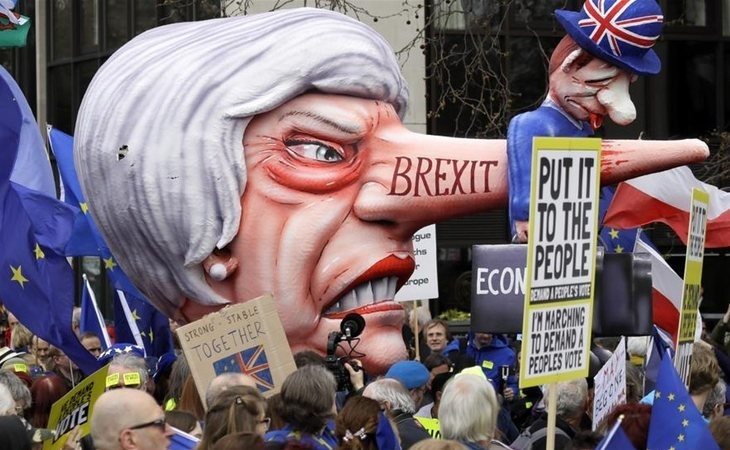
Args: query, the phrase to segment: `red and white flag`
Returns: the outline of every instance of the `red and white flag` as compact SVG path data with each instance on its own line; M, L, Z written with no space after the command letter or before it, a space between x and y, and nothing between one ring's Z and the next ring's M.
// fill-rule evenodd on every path
M696 187L707 191L710 197L705 248L730 247L730 195L714 186L697 180L687 166L677 168L639 177L620 183L604 218L605 226L624 229L634 228L653 222L663 222L673 229L683 243L687 241L692 188Z
M634 253L648 253L651 257L653 321L655 325L671 334L674 342L676 342L681 308L683 284L683 280L668 264L665 260L654 248L637 238L635 242Z

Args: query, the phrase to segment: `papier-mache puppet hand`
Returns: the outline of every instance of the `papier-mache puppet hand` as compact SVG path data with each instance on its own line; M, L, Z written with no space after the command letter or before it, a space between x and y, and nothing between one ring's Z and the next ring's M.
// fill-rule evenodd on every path
M606 114L618 125L627 125L635 119L636 113L628 91L629 85L640 75L652 75L659 72L661 65L659 58L651 48L661 32L663 17L659 5L653 0L587 0L580 12L557 10L555 15L567 34L552 53L549 66L549 91L545 100L538 109L515 116L509 124L507 139L510 222L515 242L526 242L529 210L532 141L535 136L589 137L600 127Z

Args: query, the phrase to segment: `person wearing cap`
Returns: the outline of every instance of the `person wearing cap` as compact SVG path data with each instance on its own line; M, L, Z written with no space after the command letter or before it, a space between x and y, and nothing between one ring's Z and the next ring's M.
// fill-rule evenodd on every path
M515 242L527 242L533 136L591 137L607 115L618 125L628 125L636 118L636 111L629 94L629 85L640 75L653 75L659 72L662 63L651 48L661 33L663 21L662 11L655 0L641 0L623 3L617 0L587 0L580 12L561 10L555 12L558 21L568 34L559 43L551 55L549 66L549 93L539 109L514 116L508 127L507 142L510 221Z
M420 408L425 393L428 387L427 386L431 378L429 370L421 363L417 361L406 360L395 363L386 373L385 378L392 378L398 380L409 392L414 402L416 409Z
M416 411L414 400L404 385L396 379L386 377L375 381L369 384L364 390L362 395L377 401L392 421L395 422L400 439L402 449L407 450L416 443L430 438L429 434L424 428L413 416Z

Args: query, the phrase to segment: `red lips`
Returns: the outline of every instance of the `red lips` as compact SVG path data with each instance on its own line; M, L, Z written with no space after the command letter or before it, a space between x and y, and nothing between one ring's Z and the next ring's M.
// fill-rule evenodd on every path
M371 280L394 276L398 277L397 289L403 286L415 269L415 261L410 257L403 259L397 257L393 255L389 256L377 262L342 290L339 297L335 298L325 309L327 309L339 301L341 296L350 291L357 286ZM351 312L356 312L360 314L365 314L390 310L403 309L400 305L391 301L387 301L364 306L354 309L327 314L326 317L336 319L342 317Z

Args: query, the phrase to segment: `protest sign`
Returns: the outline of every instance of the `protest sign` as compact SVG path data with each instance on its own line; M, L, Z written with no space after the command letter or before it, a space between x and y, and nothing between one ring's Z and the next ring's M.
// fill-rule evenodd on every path
M69 434L76 426L80 426L79 438L90 434L90 420L96 400L104 393L108 366L105 366L82 381L73 389L52 405L47 427L55 431L55 436L52 440L44 441L43 450L57 450L63 448Z
M626 352L625 339L623 336L611 357L599 371L594 378L594 390L593 413L592 429L595 431L609 412L611 412L616 405L625 403L626 399Z
M520 373L520 388L588 376L593 301L595 294L595 270L600 158L600 140L584 138L534 138L533 150L527 266L524 303L522 355Z
M506 333L521 332L524 302L526 261L527 250L525 245L476 245L472 247L471 325L474 332Z
M211 380L217 375L229 372L244 373L254 378L260 392L266 397L277 393L286 376L297 369L271 294L265 295L233 306L229 306L182 327L178 328L177 333L201 399L205 399L205 392Z
M698 316L699 301L701 296L701 282L706 231L707 214L709 206L709 194L705 191L696 188L692 189L692 195L687 244L682 296L682 305L679 322L676 355L674 360L675 366L680 377L687 387L689 385L690 363Z
M395 296L395 301L401 302L405 301L438 298L439 294L438 289L437 262L436 231L436 226L432 224L425 227L417 231L412 238L416 265L415 270L411 276L401 288Z

